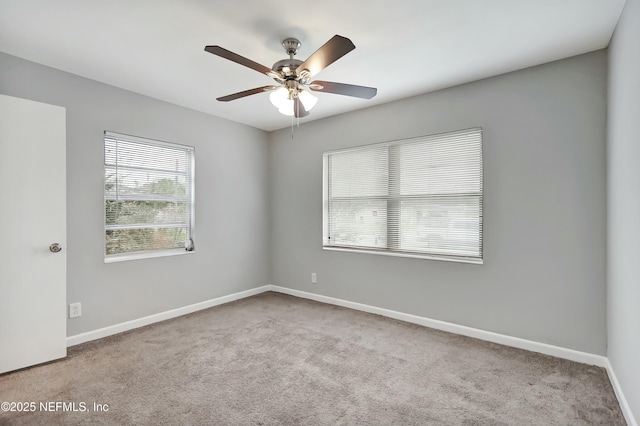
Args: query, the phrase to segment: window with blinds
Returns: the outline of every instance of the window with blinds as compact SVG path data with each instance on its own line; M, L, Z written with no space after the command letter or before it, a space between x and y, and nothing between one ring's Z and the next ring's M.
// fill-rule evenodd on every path
M105 262L168 255L193 251L194 201L194 148L190 147L109 132L104 133L105 255Z
M351 250L394 255L482 263L482 128L467 130L402 140L324 153L323 248L328 249Z

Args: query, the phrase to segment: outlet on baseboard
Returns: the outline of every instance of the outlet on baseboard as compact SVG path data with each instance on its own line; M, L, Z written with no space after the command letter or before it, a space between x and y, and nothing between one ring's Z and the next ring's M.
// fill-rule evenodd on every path
M311 283L316 284L317 282L317 274L315 273L311 273Z
M69 304L69 318L73 318L80 317L81 315L81 304L82 303L78 302L77 303L73 303Z

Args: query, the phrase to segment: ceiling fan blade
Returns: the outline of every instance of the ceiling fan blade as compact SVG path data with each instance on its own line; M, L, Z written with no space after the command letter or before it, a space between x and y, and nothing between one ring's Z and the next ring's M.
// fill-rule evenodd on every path
M337 94L367 99L371 99L378 93L376 88L347 84L324 81L313 81L309 87L311 90L321 92Z
M337 35L335 35L314 53L296 69L296 74L303 77L311 77L319 72L354 49L355 49L355 46L350 39Z
M300 118L305 117L309 115L309 113L305 108L303 104L298 97L294 97L294 116L298 118Z
M221 97L217 98L218 101L226 102L229 101L264 92L274 90L279 86L264 86L262 87L256 88L236 93Z
M219 46L206 46L205 51L221 57L252 69L264 74L272 78L283 79L284 77L281 73L244 57Z

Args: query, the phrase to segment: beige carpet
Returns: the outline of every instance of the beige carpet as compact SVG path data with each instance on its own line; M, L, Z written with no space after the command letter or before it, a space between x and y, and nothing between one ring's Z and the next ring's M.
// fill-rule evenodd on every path
M606 374L603 369L434 330L373 315L275 293L267 293L71 348L66 359L0 376L0 401L36 402L36 412L0 412L0 425L90 424L95 425L173 425L196 424L245 425L547 425L624 425L624 420ZM94 411L94 403L108 405L108 411ZM49 403L49 411L43 411L40 402Z

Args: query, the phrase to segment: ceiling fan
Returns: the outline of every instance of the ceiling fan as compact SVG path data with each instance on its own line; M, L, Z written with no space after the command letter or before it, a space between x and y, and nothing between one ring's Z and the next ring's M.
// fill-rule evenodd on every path
M334 62L354 49L355 45L347 38L339 35L335 35L304 62L294 58L301 44L296 38L286 38L281 44L290 58L277 61L271 69L265 66L218 46L206 46L205 51L247 67L269 76L276 81L279 85L268 85L240 92L217 98L218 101L226 102L265 92L271 92L270 99L282 114L303 117L309 115L309 110L317 103L317 98L310 94L309 90L319 92L337 94L366 99L372 99L377 93L376 88L318 80L310 81L315 75Z

